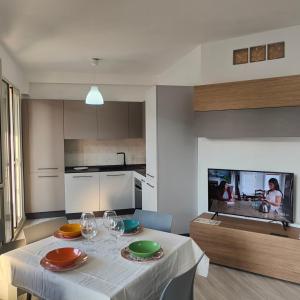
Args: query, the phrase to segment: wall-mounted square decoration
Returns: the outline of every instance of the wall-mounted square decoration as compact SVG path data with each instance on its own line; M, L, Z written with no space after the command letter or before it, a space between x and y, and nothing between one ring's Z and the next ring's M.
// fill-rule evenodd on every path
M278 59L286 57L285 56L285 42L276 42L278 43L274 43L268 44L268 60Z
M244 48L242 49L238 49L233 51L233 64L236 65L240 64L244 64L248 63L248 48Z
M259 46L251 47L250 50L250 61L251 63L256 62L265 61L266 59L266 45L261 45Z

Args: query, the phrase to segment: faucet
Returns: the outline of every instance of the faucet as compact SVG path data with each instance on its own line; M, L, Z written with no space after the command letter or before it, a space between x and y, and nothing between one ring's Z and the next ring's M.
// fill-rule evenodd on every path
M126 166L126 156L125 152L118 152L117 155L123 155L123 165Z

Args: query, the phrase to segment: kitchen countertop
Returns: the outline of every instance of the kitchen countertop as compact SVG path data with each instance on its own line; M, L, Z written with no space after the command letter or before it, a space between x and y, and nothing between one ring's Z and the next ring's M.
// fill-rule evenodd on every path
M146 165L144 164L134 164L130 165L125 165L127 166L121 165L112 165L92 166L85 166L88 168L84 170L74 170L74 168L79 167L85 167L83 166L79 166L65 167L65 173L77 173L96 172L101 172L120 171L135 171L144 176L146 175Z

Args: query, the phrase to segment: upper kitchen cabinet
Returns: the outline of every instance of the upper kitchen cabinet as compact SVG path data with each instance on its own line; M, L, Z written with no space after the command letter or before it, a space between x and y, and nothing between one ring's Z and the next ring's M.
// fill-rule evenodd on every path
M128 102L118 102L113 101L109 102L106 102L98 108L98 139L124 139L128 138L129 134L129 125L128 127L129 121L129 107Z
M64 103L64 139L97 139L98 135L97 124L97 112L98 106L88 105L83 101L73 101L66 100Z
M144 137L145 127L144 121L145 119L145 106L143 102L130 102L129 105L129 127L128 131L129 134L129 138L140 138Z
M23 100L23 115L24 145L24 155L25 169L30 172L36 172L51 171L64 172L64 148L63 125L63 102L58 100Z

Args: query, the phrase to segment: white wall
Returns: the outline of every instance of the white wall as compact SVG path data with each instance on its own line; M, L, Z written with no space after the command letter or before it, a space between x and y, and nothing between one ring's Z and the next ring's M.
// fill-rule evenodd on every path
M23 93L27 94L29 90L29 85L24 73L22 69L19 65L9 54L4 47L0 44L0 58L2 65L2 76L16 87Z
M199 85L201 82L201 45L200 45L181 58L175 63L165 71L161 74L157 76L156 81L157 85L175 85L188 86Z
M295 26L282 29L264 32L208 43L202 44L201 60L202 76L202 84L233 81L272 77L289 75L300 74L300 61L299 57L300 49L300 26ZM285 41L285 58L282 59L237 65L233 65L232 60L233 50L248 47L281 41Z
M70 100L84 100L90 88L90 84L73 84L41 83L31 83L29 92L32 99L49 99L53 100L57 99ZM111 85L107 84L105 85L99 85L102 94L105 101L131 101L135 102L144 101L145 97L145 92L149 87L145 86L123 85Z
M295 222L300 224L300 166L299 162L300 144L300 138L278 138L234 139L214 139L198 138L198 214L208 211L208 195L207 172L208 168L238 169L264 171L290 172L295 173Z

